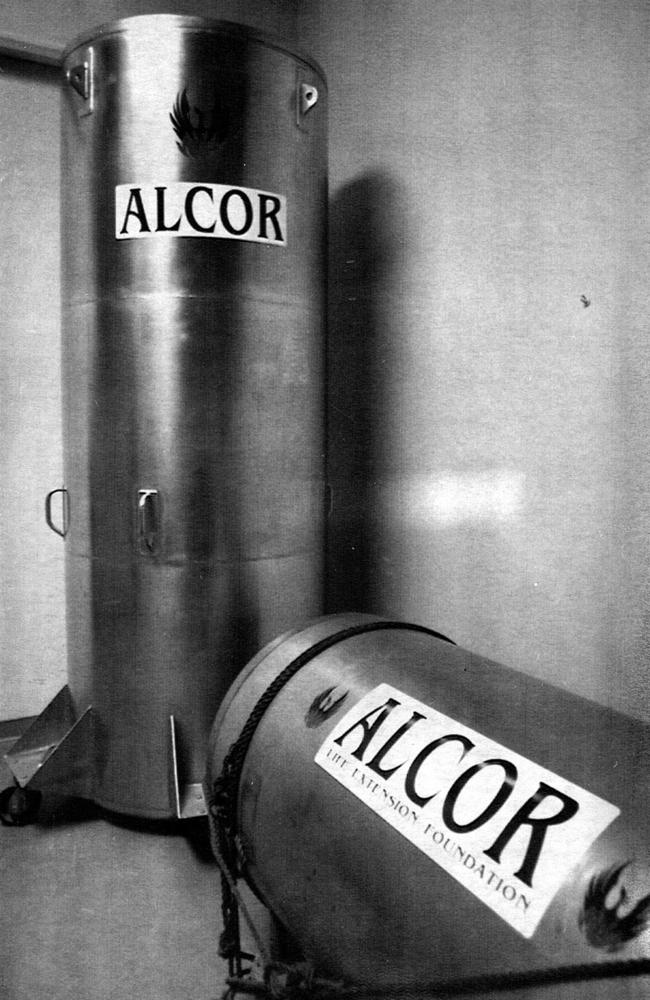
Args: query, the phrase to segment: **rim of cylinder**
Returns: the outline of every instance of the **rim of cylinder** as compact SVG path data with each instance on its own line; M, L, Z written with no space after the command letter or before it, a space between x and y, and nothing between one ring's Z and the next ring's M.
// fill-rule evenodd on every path
M227 20L208 18L196 15L172 14L143 14L112 20L87 31L74 38L63 50L62 61L78 48L89 43L114 35L122 34L162 22L190 31L226 35L255 42L282 52L305 63L317 73L326 86L326 76L321 66L309 55L283 42L279 37L244 24Z

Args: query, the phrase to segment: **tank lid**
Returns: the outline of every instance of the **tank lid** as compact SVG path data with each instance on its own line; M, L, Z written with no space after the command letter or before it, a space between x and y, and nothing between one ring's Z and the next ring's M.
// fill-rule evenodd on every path
M189 31L213 33L258 43L285 53L307 64L321 77L322 81L326 84L326 76L318 62L305 53L284 43L281 39L274 35L240 23L191 15L163 14L152 14L127 17L108 22L89 30L74 38L64 49L61 57L63 62L75 50L79 47L111 35L150 30L156 26L175 27Z

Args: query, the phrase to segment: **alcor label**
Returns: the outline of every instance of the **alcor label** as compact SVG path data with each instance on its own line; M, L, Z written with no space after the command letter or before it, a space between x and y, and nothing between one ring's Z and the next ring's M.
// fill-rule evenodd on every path
M526 938L532 937L551 900L572 869L593 842L621 811L615 806L385 683L372 690L345 715L319 750L314 761Z
M286 197L265 191L219 184L182 182L155 184L122 184L115 187L115 238L120 240L150 238L164 234L168 236L229 239L286 246L287 214Z

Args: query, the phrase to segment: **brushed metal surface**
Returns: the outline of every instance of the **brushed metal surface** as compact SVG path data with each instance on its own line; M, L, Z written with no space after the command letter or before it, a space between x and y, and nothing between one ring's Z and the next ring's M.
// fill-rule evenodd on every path
M169 777L169 715L174 715L183 782L191 784L202 778L208 730L221 697L254 650L288 625L320 612L323 550L323 438L324 260L326 225L326 85L318 69L274 41L236 25L170 15L135 17L107 25L67 50L64 61L63 280L63 343L65 483L69 505L66 557L70 689L79 710L92 703L98 722L95 801L120 812L156 816L174 812ZM115 186L176 184L219 184L272 192L287 198L287 246L159 233L144 239L115 239ZM190 156L181 152L170 116L185 91L196 129L217 110L224 124L218 140L196 141ZM299 87L305 82L318 88L319 102L296 120ZM88 96L78 84L84 66L91 68Z
M650 929L610 948L591 945L580 928L580 916L592 876L630 861L628 910L650 892L650 857L647 838L648 786L645 779L650 732L644 724L421 632L388 628L343 639L308 661L276 695L256 728L245 758L239 783L237 835L246 859L246 878L321 973L366 984L427 983L438 979L523 972L565 965L649 957ZM530 940L520 934L314 762L314 757L348 710L383 682L620 808L621 813L596 840L566 878ZM323 618L273 641L252 660L223 699L211 737L205 786L208 798L231 745L236 741L259 698L295 658L343 630L379 621L371 616L340 615ZM620 994L642 1000L648 979L628 979ZM334 690L334 710L319 717L313 711ZM571 985L557 985L553 996L574 996ZM408 752L401 743L391 761L397 765ZM615 906L617 892L612 889L608 907Z

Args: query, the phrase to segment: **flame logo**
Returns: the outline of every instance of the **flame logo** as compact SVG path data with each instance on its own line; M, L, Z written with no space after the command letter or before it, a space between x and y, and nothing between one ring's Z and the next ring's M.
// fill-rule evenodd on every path
M592 877L589 884L578 922L581 929L592 946L611 952L619 951L628 942L637 937L650 926L650 895L646 896L625 914L621 913L629 902L627 892L624 886L618 884L621 873L632 862L628 861L622 864L613 866ZM606 905L607 898L614 888L618 888L618 897L611 907Z
M226 139L230 130L230 124L228 112L217 99L207 115L196 105L190 105L186 87L177 97L169 117L177 140L176 146L185 157L196 157L200 152L217 149Z
M306 717L306 725L310 728L316 727L330 717L347 698L348 692L342 691L336 687L330 687L315 698L310 707Z

